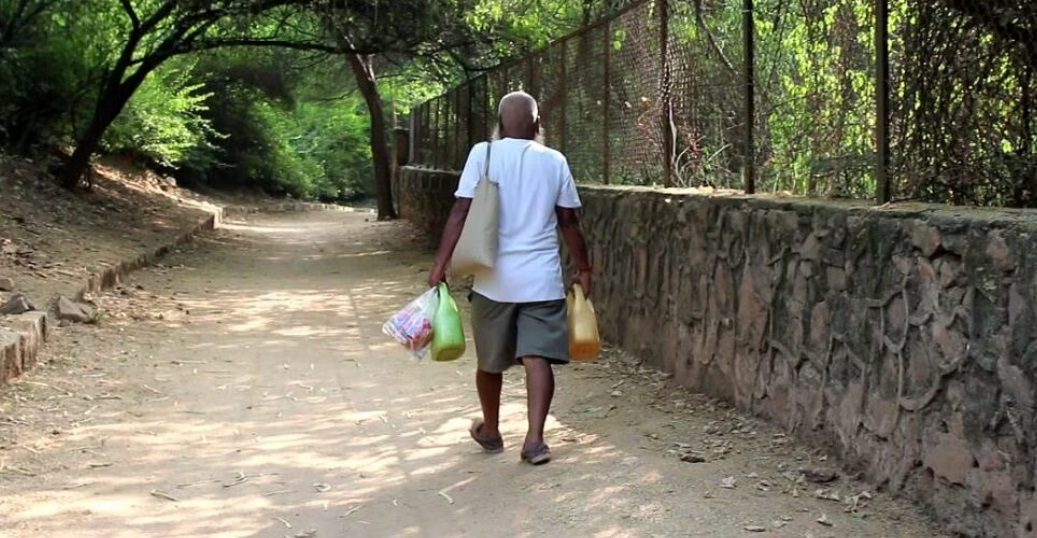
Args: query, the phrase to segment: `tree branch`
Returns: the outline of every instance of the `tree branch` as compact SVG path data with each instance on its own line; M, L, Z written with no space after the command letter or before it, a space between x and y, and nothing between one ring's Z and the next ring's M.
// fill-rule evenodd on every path
M1007 18L1000 16L1000 13L1010 8L987 2L977 3L970 0L944 0L944 4L951 9L970 17L979 22L995 35L1008 42L1022 46L1026 56L1026 62L1033 68L1037 69L1037 31L1032 27L1007 22Z
M15 42L15 36L27 28L32 21L62 0L39 1L30 11L29 6L29 0L20 0L15 12L9 19L6 27L0 34L0 46Z
M201 40L182 50L178 51L174 54L183 54L227 47L274 47L305 51L323 52L329 54L347 53L368 54L376 53L378 51L356 49L348 50L335 46L311 42L302 42L278 39L250 39L246 38L232 39L220 38L222 39Z
M165 4L161 5L147 20L142 21L140 25L134 29L136 33L147 34L153 30L174 12L177 4L177 0L168 0Z
M134 32L140 31L141 21L132 4L131 0L120 0L122 6L124 10L130 18Z
M703 4L702 0L697 0L694 2L696 22L705 33L711 46L718 55L726 68L732 75L737 76L738 71L720 46L713 33L706 22L703 12Z

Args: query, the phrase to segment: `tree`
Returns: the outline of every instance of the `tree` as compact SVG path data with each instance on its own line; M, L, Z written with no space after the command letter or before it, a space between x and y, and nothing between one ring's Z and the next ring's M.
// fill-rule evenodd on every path
M1015 0L996 0L979 3L966 0L941 0L947 7L972 18L1001 40L1021 48L1025 61L1031 69L1037 70L1037 12L1029 1Z
M253 18L280 9L309 4L308 0L164 0L160 2L141 0L119 0L123 14L128 20L120 51L113 64L106 67L92 115L85 129L78 138L73 154L61 168L62 184L70 188L75 187L88 167L91 156L96 152L106 131L147 77L166 61L176 56L223 47L236 46L280 46L334 52L333 48L321 43L294 41L281 38L277 29L266 35L214 35L214 29L223 22ZM135 4L143 5L144 9L139 9Z
M379 220L396 219L391 186L391 157L384 103L379 90L375 71L373 55L355 52L359 42L378 42L382 50L402 57L434 59L488 42L489 35L476 29L464 16L472 5L454 0L402 0L394 3L391 10L377 10L377 4L368 12L346 11L344 3L331 2L326 13L326 27L344 55L367 106L370 117L370 139ZM357 24L362 19L366 24Z
M381 218L393 218L389 171L389 154L383 107L377 91L371 54L396 52L411 56L434 56L478 41L478 36L463 19L469 4L455 0L407 0L385 10L377 0L358 2L338 0L219 0L208 2L200 0L119 0L122 16L127 19L120 52L105 70L91 118L77 139L74 152L61 168L62 183L69 188L76 186L108 129L147 77L171 57L232 46L282 47L345 55L371 112L372 124L371 140ZM314 22L323 19L327 28L334 28L333 40Z
M379 220L396 218L391 189L391 158L384 104L376 77L374 55L353 52L360 42L380 42L382 51L393 52L390 64L396 64L398 69L412 69L416 66L407 60L424 60L431 66L442 83L450 83L469 76L472 72L498 65L506 58L538 46L579 26L570 2L556 1L548 10L528 0L403 0L392 3L392 10L374 9L365 13L346 13L344 2L333 2L327 6L327 28L344 54L369 111L371 124L371 145ZM358 14L364 17L365 24L358 24Z
M35 21L58 4L68 0L4 0L0 7L0 52L22 39Z
M390 155L385 106L376 75L393 75L408 71L449 83L492 65L516 51L527 50L577 25L580 8L559 0L398 0L390 6L383 0L100 0L88 7L72 0L0 0L0 48L35 47L43 50L51 45L24 37L31 26L46 28L40 39L64 38L67 45L59 54L79 56L82 69L61 79L52 78L53 86L77 92L76 105L64 99L54 100L69 117L63 121L61 136L39 140L45 143L58 143L70 138L74 146L72 156L64 159L57 173L65 186L74 188L89 165L92 155L112 142L106 134L151 75L162 69L161 78L176 71L175 67L166 70L173 58L233 47L272 47L344 58L368 111L374 182L381 218L394 218L390 181ZM133 150L132 122L125 123L118 145L124 150ZM158 104L169 89L156 82L149 92L150 105ZM133 112L147 116L160 113L158 108L142 103ZM27 61L23 70L9 72L28 79L32 71ZM273 124L260 122L253 124L266 129ZM192 121L191 111L182 117L184 122ZM518 15L541 6L537 13ZM190 105L192 99L183 94L184 103ZM186 80L181 89L190 92Z
M370 114L370 139L374 169L374 182L378 216L378 220L391 220L397 217L392 199L391 178L391 161L383 101L378 90L371 55L347 54L347 60L354 75L359 89L365 100Z

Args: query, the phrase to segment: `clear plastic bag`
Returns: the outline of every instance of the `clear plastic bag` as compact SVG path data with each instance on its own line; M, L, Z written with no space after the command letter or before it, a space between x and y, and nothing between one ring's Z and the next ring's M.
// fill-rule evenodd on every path
M431 288L392 316L382 327L383 333L391 337L410 352L418 359L425 359L430 352L433 338L433 319L439 303L438 292L436 288Z

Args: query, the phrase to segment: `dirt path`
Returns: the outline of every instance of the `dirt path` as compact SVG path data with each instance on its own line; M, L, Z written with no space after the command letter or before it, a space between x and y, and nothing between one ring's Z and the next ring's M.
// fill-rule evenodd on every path
M4 391L0 400L0 535L6 538L89 537L480 537L676 537L695 536L868 537L935 536L916 512L878 495L869 501L862 486L843 477L825 486L796 481L799 469L825 467L824 458L790 442L775 429L673 388L665 378L620 355L562 370L549 435L556 461L537 469L520 464L516 448L524 432L523 378L518 370L506 378L504 455L484 455L467 439L466 428L477 414L471 353L454 364L416 363L380 333L382 320L420 291L428 256L409 247L404 226L367 223L364 214L313 213L254 217L253 222L233 224L102 299L109 315L100 328L60 328L46 365Z

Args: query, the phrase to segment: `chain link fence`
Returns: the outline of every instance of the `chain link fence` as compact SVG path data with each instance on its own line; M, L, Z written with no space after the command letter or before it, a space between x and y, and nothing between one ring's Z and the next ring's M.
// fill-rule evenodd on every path
M509 91L525 90L539 99L547 143L565 153L578 180L587 183L704 187L839 198L875 199L879 202L907 200L1037 208L1037 159L1034 115L1037 110L1037 5L1020 0L910 2L899 0L650 0L632 5L537 52L472 79L412 111L413 164L459 170L473 144L492 136L498 100Z

